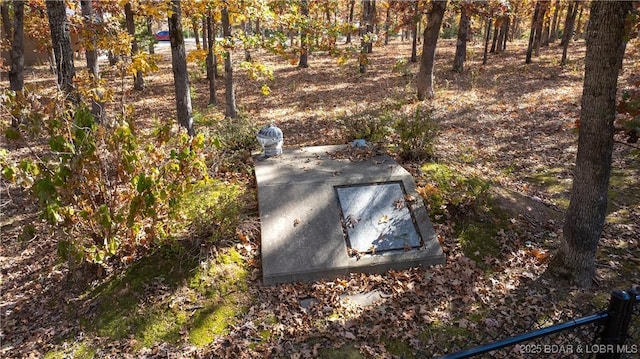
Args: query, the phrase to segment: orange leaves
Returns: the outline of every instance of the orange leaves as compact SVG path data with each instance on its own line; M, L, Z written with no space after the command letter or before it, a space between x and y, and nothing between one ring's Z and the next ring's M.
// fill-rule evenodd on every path
M535 258L540 262L547 262L549 258L549 253L546 251L534 248L526 250L526 253L530 256L534 257Z

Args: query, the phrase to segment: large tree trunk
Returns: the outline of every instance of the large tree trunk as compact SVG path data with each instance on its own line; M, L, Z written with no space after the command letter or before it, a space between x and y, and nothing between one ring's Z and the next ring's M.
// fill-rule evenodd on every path
M135 35L135 27L134 16L131 3L127 2L124 7L125 11L125 15L127 32L132 36L131 47L131 57L137 55L138 51L138 46L137 41ZM143 76L142 71L134 71L134 89L139 91L144 89L144 80Z
M193 122L190 89L187 67L183 32L181 20L181 9L179 0L172 0L172 15L168 20L169 33L172 59L172 67L174 78L176 105L178 123L185 128L190 136L194 136L195 132Z
M46 1L47 13L49 24L55 61L55 65L57 76L57 83L59 88L67 97L71 101L76 104L81 100L74 87L73 80L75 73L73 58L73 52L71 44L69 29L66 13L66 9L64 1Z
M610 2L592 1L591 16L587 32L584 84L582 94L578 148L571 198L564 225L564 240L552 264L558 273L567 274L574 283L582 287L590 287L595 273L595 263L597 246L604 226L607 206L607 197L613 146L614 122L616 111L616 96L618 73L622 65L625 30L625 19L632 6L632 2L620 1Z
M25 2L21 0L13 0L14 10L14 19L13 38L11 39L10 62L10 69L8 75L10 83L10 89L16 91L22 91L24 86L24 8ZM8 38L11 33L10 31L6 34Z
M563 52L561 62L561 66L566 65L567 61L568 46L570 42L573 35L573 31L577 14L578 8L578 1L571 1L567 12L567 16L565 22L565 26L563 32L563 38L561 44L563 47Z
M207 72L207 77L209 85L209 99L208 104L213 105L217 105L217 100L215 90L216 67L214 50L215 42L215 35L213 30L212 17L210 11L206 17L207 49L208 52L206 60ZM204 26L203 28L203 34L204 32Z
M418 100L423 100L427 98L433 98L435 95L433 85L434 74L433 74L435 55L437 42L447 3L447 1L434 0L430 3L431 7L427 17L427 24L425 27L423 39L423 50L420 63L420 67L417 77Z
M309 9L307 0L301 0L300 4L301 6L301 12L303 17L306 22L300 29L300 51L298 67L301 68L308 68L308 34L307 29L309 17Z
M232 118L237 118L237 111L235 95L235 84L233 79L232 56L230 49L226 49L225 56L225 71L226 107L225 115ZM229 18L229 14L226 1L221 11L223 34L227 41L231 41L231 28Z
M468 33L470 25L470 20L467 14L467 9L462 5L461 11L458 30L456 48L453 64L453 71L459 73L463 72L464 67L464 63L466 60L466 47L468 39Z

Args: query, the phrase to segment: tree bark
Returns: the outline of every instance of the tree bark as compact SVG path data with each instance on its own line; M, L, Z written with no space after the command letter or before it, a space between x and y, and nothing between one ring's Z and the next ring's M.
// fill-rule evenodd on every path
M198 27L198 22L196 17L192 17L191 19L191 23L194 34L194 37L196 45L196 49L198 50L202 49L202 47L200 41Z
M354 15L355 1L356 0L351 0L349 4L349 9L348 22L349 26L352 26L353 22ZM345 44L350 44L351 42L351 28L349 28L349 30L346 36Z
M503 43L501 45L502 51L506 51L507 42L509 38L511 33L510 34L509 30L511 26L511 20L509 15L505 16L505 20L503 28L504 35L503 39Z
M468 39L468 33L470 24L470 20L468 15L464 6L462 6L461 11L458 30L456 46L456 50L453 63L453 71L461 73L464 69L464 63L466 60L466 47Z
M433 87L434 74L433 73L436 48L438 38L444 15L446 9L447 1L432 0L431 4L431 8L427 16L427 25L425 26L423 38L423 50L420 63L420 68L417 77L418 100L423 100L427 98L433 98L435 95Z
M581 38L582 34L581 31L583 30L581 29L582 23L582 16L584 8L583 2L579 2L577 6L578 6L579 10L577 17L577 19L575 25L575 35L574 39L576 40L580 38Z
M536 35L537 23L539 16L540 18L541 6L541 2L537 0L535 7L534 14L532 18L532 21L530 33L528 46L526 54L526 58L525 63L527 64L531 63L531 59L533 54L534 44L534 40Z
M418 24L420 19L420 14L418 10L418 1L412 3L413 10L412 25L412 49L410 61L413 63L418 62L417 49L418 28Z
M309 13L308 0L301 0L300 3L302 16L304 17L305 23L300 30L300 52L299 59L298 68L308 68L308 34L307 29L309 17Z
M543 1L541 0L537 2L540 4L540 11L536 20L536 25L534 44L534 52L537 58L540 54L540 48L542 44L542 40L544 20L545 16L548 6L548 1Z
M149 42L148 49L149 54L153 54L155 53L154 46L156 43L152 29L152 22L153 20L151 16L147 16L146 21L147 32L151 38Z
M492 22L491 18L487 18L486 32L485 35L484 51L483 56L483 65L487 65L487 58L489 46L488 47L491 32L491 28Z
M500 24L501 26L500 17L497 17L495 21L492 39L492 43L491 48L489 52L491 53L495 53L496 51L496 47L500 30Z
M73 79L75 75L75 71L69 30L69 26L66 14L66 9L64 1L59 1L46 1L47 12L55 61L55 65L57 76L57 83L60 90L64 93L67 98L75 104L79 103L80 99L74 86Z
M563 32L563 38L561 44L563 47L563 52L561 62L561 66L565 66L567 62L568 46L570 42L573 35L573 31L576 17L578 9L578 5L577 1L571 1L567 12L567 16L565 22L565 26Z
M10 59L10 69L8 75L10 83L10 89L14 91L22 91L24 86L24 8L25 2L21 0L13 0L14 16L13 22L14 26L11 42ZM6 34L8 38L11 33L10 31Z
M189 79L187 69L186 57L182 25L180 0L172 0L172 15L168 20L169 33L172 59L172 67L174 78L174 82L176 101L177 118L180 125L185 128L190 136L194 136L195 132L193 122Z
M393 5L393 1L390 1L387 7L385 21L384 30L385 28L385 36L384 45L388 45L389 43L389 33L391 25L391 17L390 19L391 8Z
M215 42L214 43L215 35L213 30L212 17L209 9L208 15L206 16L207 50L206 67L207 65L207 77L209 86L209 99L208 104L213 105L217 105L217 100L215 90L216 67L214 50ZM203 34L204 32L204 26L203 28Z
M135 35L135 27L134 16L132 8L131 2L127 2L124 7L125 11L125 16L127 32L132 36L131 47L131 56L132 58L137 55L138 51L139 51L137 41ZM140 91L144 89L144 80L142 72L134 69L134 89Z
M613 146L614 122L616 113L616 95L618 74L622 64L623 54L620 48L624 46L625 26L625 19L632 7L632 2L620 1L605 2L593 1L591 7L591 17L587 31L584 84L582 95L578 147L572 192L563 230L563 242L552 263L554 270L567 275L576 284L582 287L591 287L595 273L596 250L604 226L607 206L607 196L611 167L611 161Z
M226 103L225 107L226 109L225 113L227 117L233 118L237 118L237 111L235 95L235 85L233 79L232 57L232 53L228 47L225 51L225 75ZM227 4L225 0L221 13L223 32L226 42L231 42L231 29Z
M558 25L559 21L558 20L561 14L560 12L561 6L560 0L556 0L554 6L554 11L551 26L550 34L549 38L549 42L552 43L556 41L558 37Z
M371 16L372 12L371 8L372 6L373 0L363 0L362 5L362 16L360 36L361 42L360 46L359 63L359 73L365 73L367 69L368 62L368 58L367 54L370 53L370 42L371 40L369 34L372 33L372 20ZM364 31L361 29L364 27Z

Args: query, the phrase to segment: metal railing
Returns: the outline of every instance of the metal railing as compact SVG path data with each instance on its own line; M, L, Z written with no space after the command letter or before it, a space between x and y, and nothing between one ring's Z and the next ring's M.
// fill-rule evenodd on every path
M625 291L617 290L612 292L608 308L606 311L535 330L511 337L442 356L440 359L453 359L468 358L510 347L544 337L591 324L599 326L590 344L583 343L545 344L529 344L520 346L520 354L526 354L549 357L554 354L564 357L576 355L582 358L613 359L634 358L640 356L640 304L640 294L635 289Z

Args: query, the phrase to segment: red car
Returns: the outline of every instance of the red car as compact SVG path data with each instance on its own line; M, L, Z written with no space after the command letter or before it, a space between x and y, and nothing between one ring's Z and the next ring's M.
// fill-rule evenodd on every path
M155 34L155 39L158 41L170 41L169 32L170 31L159 31L159 32Z

